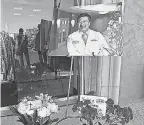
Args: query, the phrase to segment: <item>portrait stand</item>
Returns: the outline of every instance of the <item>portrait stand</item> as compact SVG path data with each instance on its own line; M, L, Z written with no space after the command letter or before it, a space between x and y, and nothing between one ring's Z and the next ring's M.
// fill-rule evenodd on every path
M71 7L65 8L59 8L59 10L60 10L72 13L91 13L91 15L95 15L111 13L119 11L122 13L122 19L123 17L123 7L124 9L123 4L124 4L123 0L117 0L120 2L112 3L105 3L107 4L103 3L99 3L92 5L88 5L80 4L80 0L79 0L75 0L76 3L77 4ZM69 103L69 94L71 82L71 76L72 68L74 57L71 57L71 63L70 74L68 86L69 86L68 88L67 101L65 114L65 118L61 119L59 122L65 119L75 117L73 116L68 116L67 112ZM84 59L85 61L84 57L81 57L81 85L78 91L82 91L80 92L78 92L78 97L80 97L80 94L84 94L84 75L85 77L84 70ZM57 25L56 22L58 20L54 20L55 24L54 22L55 27ZM82 1L87 1L85 0L81 0ZM65 55L67 55L66 53Z

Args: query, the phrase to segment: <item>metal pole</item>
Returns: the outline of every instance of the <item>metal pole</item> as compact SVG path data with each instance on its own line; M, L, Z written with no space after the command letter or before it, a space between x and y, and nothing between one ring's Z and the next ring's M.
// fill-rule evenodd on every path
M70 91L71 81L72 72L73 62L73 55L71 58L71 62L70 73L69 84L68 89L67 102L66 110L65 114L65 118L67 118L67 113L69 100Z
M82 55L82 87L81 85L82 89L81 87L81 93L79 93L83 95L84 93L84 88L85 90L84 85L84 57Z
M77 62L78 68L77 67L78 71L78 82L77 86L78 94L78 102L80 102L80 97L81 91L80 84L81 86L80 81L81 81L80 78L80 57L75 57L77 58Z

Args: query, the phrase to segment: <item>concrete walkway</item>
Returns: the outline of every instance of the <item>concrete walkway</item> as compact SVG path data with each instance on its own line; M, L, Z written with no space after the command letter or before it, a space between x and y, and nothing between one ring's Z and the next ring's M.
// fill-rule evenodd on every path
M144 125L144 99L143 99L141 100L140 100L130 103L127 105L125 106L130 106L132 108L134 116L134 119L130 121L127 125ZM17 122L17 117L15 116L9 116L7 117L2 117L1 122L2 120L2 124L0 125L22 125L22 124ZM69 118L71 119L67 119L59 123L58 125L82 125L82 124L79 120L78 118ZM54 115L53 117L62 119L63 118L65 117L65 113L66 107L62 107L61 106L60 111L59 113ZM76 113L73 113L72 110L72 105L70 105L68 109L68 116L77 116L80 114Z
M127 125L144 125L144 99L140 99L142 100L138 100L134 102L128 104L128 106L130 106L131 107L133 111L134 119L130 121Z

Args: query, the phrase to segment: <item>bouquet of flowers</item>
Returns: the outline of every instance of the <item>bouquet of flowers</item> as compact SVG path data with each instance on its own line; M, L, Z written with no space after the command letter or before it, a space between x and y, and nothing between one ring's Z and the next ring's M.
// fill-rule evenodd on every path
M23 123L25 125L50 125L54 122L57 122L58 120L59 119L55 119L51 120L50 117L53 113L58 113L58 105L55 104L52 99L50 95L49 97L48 94L45 94L45 95L41 93L40 96L35 96L35 99L33 99L30 97L25 97L17 106L11 107L10 108L14 114L15 113L18 117L19 119L18 121Z
M103 111L98 108L98 105L95 105L92 101L87 99L87 100L80 101L75 105L73 106L73 110L74 112L79 111L80 115L81 113L80 120L82 123L83 121L83 125L124 125L129 122L129 121L133 119L132 109L130 107L126 107L122 108L118 105L114 105L114 101L112 99L108 99L105 103L106 103L106 110L105 115L101 112Z

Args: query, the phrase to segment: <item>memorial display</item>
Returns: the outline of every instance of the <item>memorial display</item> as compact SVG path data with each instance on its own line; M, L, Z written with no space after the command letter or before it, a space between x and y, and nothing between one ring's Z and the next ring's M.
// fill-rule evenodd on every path
M17 106L14 106L10 107L11 111L17 115L19 119L18 118L18 122L20 122L24 124L22 125L50 125L54 122L58 121L58 119L55 119L51 120L51 115L54 113L58 113L58 105L55 104L52 99L50 95L49 97L48 94L45 94L41 93L40 96L35 96L34 98L30 97L26 97L23 99L22 100Z

